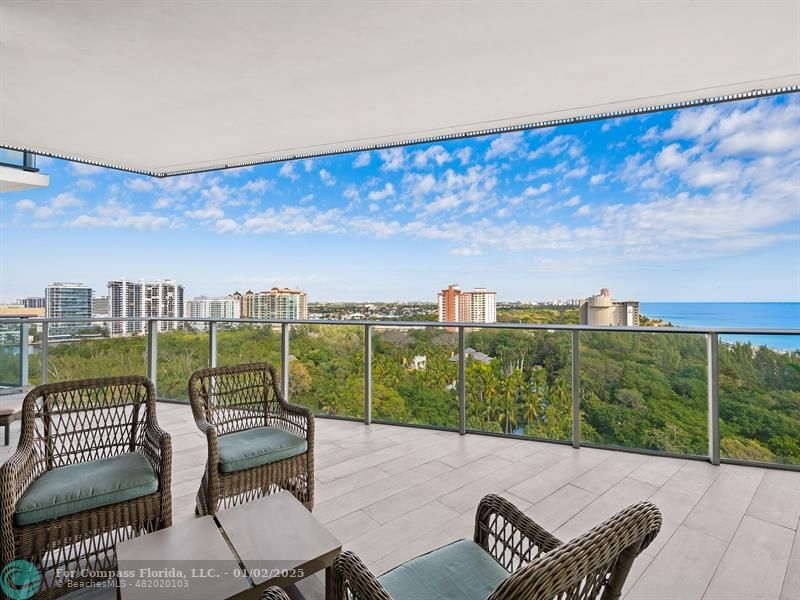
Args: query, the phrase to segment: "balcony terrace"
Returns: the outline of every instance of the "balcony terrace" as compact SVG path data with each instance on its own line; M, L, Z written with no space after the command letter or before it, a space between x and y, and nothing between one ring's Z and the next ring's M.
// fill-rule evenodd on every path
M482 496L490 492L502 494L559 537L568 540L636 501L648 498L660 507L665 521L657 540L637 560L627 583L625 599L737 599L766 598L793 600L800 594L800 473L734 465L714 466L704 462L588 448L575 449L559 444L377 424L370 425L331 419L317 419L317 502L313 512L347 547L360 555L375 573L381 573L419 554L472 534L475 507ZM161 402L157 418L173 438L173 510L175 523L194 518L195 497L206 459L205 438L197 431L188 406ZM12 446L0 448L0 460L5 460L15 443L19 425L13 424ZM105 597L84 592L74 596Z

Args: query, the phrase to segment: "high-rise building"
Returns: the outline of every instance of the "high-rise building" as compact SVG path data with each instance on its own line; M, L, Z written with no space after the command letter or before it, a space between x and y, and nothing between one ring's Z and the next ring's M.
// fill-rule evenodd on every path
M252 290L248 290L242 297L241 314L242 318L252 318L254 313L253 312L254 301L255 295Z
M462 291L457 285L453 284L437 293L438 313L438 321L443 322L489 323L496 323L496 292L489 291L484 288L476 288L472 291Z
M198 297L185 301L184 315L188 318L207 319L236 319L240 318L240 302L233 296L218 298Z
M110 304L108 296L101 296L93 299L92 308L92 315L95 317L102 317L109 316L110 312Z
M179 324L168 319L182 318L184 314L183 286L171 280L159 280L155 282L133 281L125 279L108 281L108 294L111 317L148 318L164 319L159 321L159 331L175 330ZM111 332L112 336L141 334L144 330L142 321L112 322Z
M143 295L143 282L137 282L124 279L108 281L109 315L114 318L135 317L142 317ZM144 331L142 321L128 321L120 322L112 322L110 335L115 336L140 334Z
M19 298L16 303L28 309L46 309L46 297L28 297L26 298Z
M619 301L613 300L610 290L602 287L600 294L592 296L583 301L579 308L580 324L600 326L626 326L635 327L640 325L639 302L633 300Z
M307 319L307 294L303 291L298 289L282 288L274 287L270 290L257 293L253 295L251 317L258 319L285 319L290 320ZM243 297L243 302L247 295L246 293Z
M240 304L240 314L241 318L253 318L253 304L255 295L251 290L246 291L243 295L237 291L230 296L235 299Z
M93 290L82 283L69 283L55 282L45 288L46 317L58 319L92 319L92 308ZM50 326L49 333L53 337L74 335L77 330L88 327L90 323L74 323L54 324Z

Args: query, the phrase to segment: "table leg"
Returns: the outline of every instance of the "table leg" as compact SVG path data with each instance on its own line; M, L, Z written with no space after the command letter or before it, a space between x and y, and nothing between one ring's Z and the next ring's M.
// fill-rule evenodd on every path
M333 572L331 567L327 567L325 571L325 596L326 600L334 600L335 597L334 592L334 583Z

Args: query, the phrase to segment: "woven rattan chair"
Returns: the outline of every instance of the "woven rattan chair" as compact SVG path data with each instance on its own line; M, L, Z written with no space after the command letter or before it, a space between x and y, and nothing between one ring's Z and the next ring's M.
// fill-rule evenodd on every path
M196 425L206 436L208 443L208 460L197 497L197 514L215 514L218 509L231 506L282 490L288 490L311 511L314 500L314 416L307 408L288 404L281 395L274 367L258 363L227 367L205 369L192 374L189 381L189 394Z
M416 558L376 578L355 554L346 550L337 557L333 567L335 584L334 597L340 600L433 600L458 597L467 600L551 600L555 598L617 600L635 558L656 537L661 525L660 511L653 504L644 502L629 507L583 535L564 543L543 529L508 501L496 495L488 495L481 501L477 510L473 540L462 540ZM289 600L279 588L269 588L260 600Z
M116 574L115 544L122 540L171 526L171 444L169 435L157 426L154 385L144 377L130 376L64 382L39 386L31 391L23 401L20 440L16 451L0 468L0 564L5 565L14 560L27 560L42 572L42 588L37 598L54 598L75 590L75 585L108 579ZM80 569L84 569L83 575L69 576Z

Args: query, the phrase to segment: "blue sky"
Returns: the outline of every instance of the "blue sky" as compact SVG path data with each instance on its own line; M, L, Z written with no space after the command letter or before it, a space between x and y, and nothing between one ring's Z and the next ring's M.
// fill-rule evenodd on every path
M158 180L54 159L40 159L41 170L51 176L49 189L2 194L0 198L0 301L40 294L50 281L83 281L104 295L106 281L113 278L174 278L185 284L188 297L289 285L307 289L311 301L435 300L436 291L450 283L497 290L499 301L583 297L609 286L616 297L655 301L800 301L800 94L508 134Z

